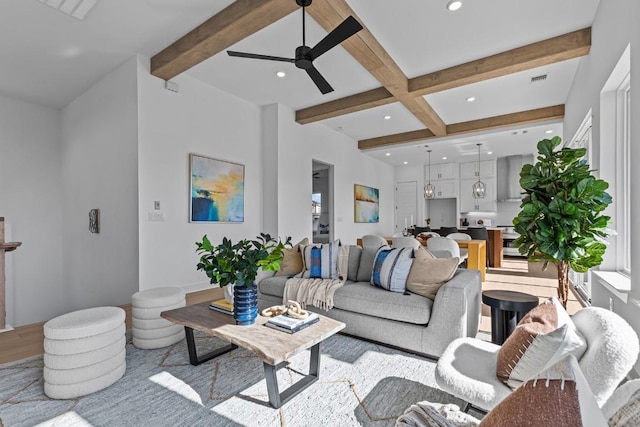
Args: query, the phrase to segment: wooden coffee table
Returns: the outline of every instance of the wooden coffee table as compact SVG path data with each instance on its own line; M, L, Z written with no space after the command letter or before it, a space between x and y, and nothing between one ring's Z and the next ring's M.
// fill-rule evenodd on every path
M160 313L162 317L185 328L190 364L197 365L240 347L247 349L257 355L263 362L270 404L276 409L318 380L320 367L320 343L344 328L346 324L321 315L318 322L294 334L290 334L272 329L264 325L268 319L259 315L253 326L237 326L232 316L209 309L209 303L205 302ZM280 393L276 375L277 370L286 365L289 358L311 347L309 374ZM212 336L228 341L229 345L214 350L204 355L198 356L192 330L197 330Z

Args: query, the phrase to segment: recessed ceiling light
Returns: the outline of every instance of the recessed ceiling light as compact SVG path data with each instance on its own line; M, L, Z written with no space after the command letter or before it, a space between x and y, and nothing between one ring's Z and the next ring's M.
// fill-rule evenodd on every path
M494 154L491 152L493 151L490 151L486 153L489 155Z
M278 71L276 74L276 76L280 78L284 78L286 75L286 73L282 71Z
M451 0L447 3L446 8L450 11L455 11L459 9L462 5L462 1L458 0Z
M445 157L442 157L442 160L446 160L447 159L446 155Z
M472 96L473 97L471 97L466 98L467 103L468 102L472 102L475 101L476 98Z
M391 116L389 115L385 115L384 118L386 120L390 120L391 118Z
M545 132L546 134L550 134L553 133L553 130L546 130Z
M408 164L408 161L404 161L403 164L406 165Z
M388 152L384 154L386 155L384 156L389 156L392 154Z

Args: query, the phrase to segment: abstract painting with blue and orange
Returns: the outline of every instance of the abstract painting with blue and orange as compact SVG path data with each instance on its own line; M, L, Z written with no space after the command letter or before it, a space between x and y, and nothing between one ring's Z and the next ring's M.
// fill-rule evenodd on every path
M244 222L244 165L191 154L191 222Z

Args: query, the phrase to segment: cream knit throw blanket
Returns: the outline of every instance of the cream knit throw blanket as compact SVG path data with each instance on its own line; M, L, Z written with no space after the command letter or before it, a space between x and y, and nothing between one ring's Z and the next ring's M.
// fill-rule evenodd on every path
M283 303L286 304L290 299L299 302L303 308L309 304L327 311L333 307L333 298L335 291L345 283L347 275L349 252L349 246L340 246L338 251L337 264L337 279L301 278L291 278L286 281L283 296Z

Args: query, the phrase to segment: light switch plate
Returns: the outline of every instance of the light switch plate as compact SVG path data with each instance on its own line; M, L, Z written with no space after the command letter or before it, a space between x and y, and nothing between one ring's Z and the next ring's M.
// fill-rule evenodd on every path
M148 215L148 221L151 222L164 222L165 220L164 213L160 212L149 212Z

